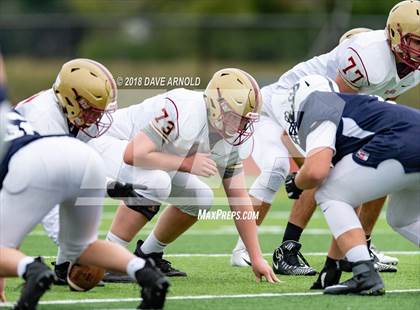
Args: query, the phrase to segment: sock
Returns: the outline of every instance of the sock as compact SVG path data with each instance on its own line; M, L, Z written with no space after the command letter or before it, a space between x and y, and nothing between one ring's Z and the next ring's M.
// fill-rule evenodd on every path
M233 251L244 249L246 248L241 238L242 237L239 237L235 247Z
M144 254L157 253L162 253L166 247L168 245L167 244L160 242L155 236L153 230L146 239L142 245L140 249Z
M120 238L114 234L110 231L109 231L106 236L106 240L120 245L126 248L127 248L128 245L130 243Z
M145 260L141 258L136 257L136 258L131 259L127 265L126 269L127 273L132 279L136 280L135 274L138 270L142 269L145 265Z
M288 240L292 240L298 242L303 231L303 229L289 222L288 222L286 227L282 243Z
M26 271L28 265L34 262L34 258L27 256L26 256L18 262L17 271L18 276L22 278Z
M371 242L371 235L366 235L366 237L365 235L366 239L368 250L370 248Z
M339 268L339 260L336 260L327 256L324 266L328 268Z
M366 245L359 245L350 249L345 255L348 261L353 262L369 260L371 259L369 254L368 249Z

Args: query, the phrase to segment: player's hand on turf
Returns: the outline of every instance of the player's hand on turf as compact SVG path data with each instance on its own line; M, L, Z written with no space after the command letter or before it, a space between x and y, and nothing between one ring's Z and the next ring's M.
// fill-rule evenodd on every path
M7 302L6 296L4 291L6 283L5 285L5 278L1 278L0 276L0 302L4 303Z
M300 196L303 191L296 186L295 182L295 178L297 174L298 173L291 173L286 177L285 184L285 188L289 199L299 199Z
M196 153L193 155L189 156L184 160L184 164L186 165L188 171L193 174L195 175L207 177L212 176L217 174L218 172L216 163L210 158L210 154L200 153Z
M265 278L269 283L273 283L280 282L270 266L268 264L266 260L265 261L262 257L258 259L253 261L252 264L253 271L256 277L256 282L261 282L262 278Z

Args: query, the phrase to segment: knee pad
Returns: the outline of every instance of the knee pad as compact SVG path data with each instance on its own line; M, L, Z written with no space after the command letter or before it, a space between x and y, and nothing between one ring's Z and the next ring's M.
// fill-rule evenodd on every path
M131 209L144 215L149 221L159 212L161 203L147 198L140 194L137 190L147 190L147 187L141 185L137 186L132 184L126 183L122 183L117 181L113 181L107 185L107 192L109 196L115 199L119 200L123 200L126 206Z
M344 233L350 230L357 228L362 228L360 221L353 207L346 203L340 201L336 201L330 200L320 204L320 207L324 214L325 218L332 233L335 239Z
M174 207L176 207L181 211L185 213L194 217L198 217L200 210L205 211L209 210L212 207L214 195L213 191L210 188L206 190L201 189L200 191L200 195L195 197L190 198L194 201L194 204L188 205L177 205Z
M283 184L288 173L290 169L290 165L289 158L277 158L271 166L270 168L263 169L261 173L254 182L249 192L250 195L258 199L267 203L272 203L274 199L275 195Z

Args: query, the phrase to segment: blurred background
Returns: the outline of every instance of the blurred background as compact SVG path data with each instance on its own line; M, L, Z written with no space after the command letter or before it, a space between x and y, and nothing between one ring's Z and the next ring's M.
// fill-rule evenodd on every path
M12 102L17 102L39 91L50 87L63 62L76 57L92 58L105 64L113 73L114 77L177 76L201 77L201 84L194 88L204 88L213 71L226 66L242 68L254 75L262 86L272 83L284 72L299 62L329 51L337 44L340 37L345 31L355 27L384 28L389 10L399 0L136 0L0 0L0 47L5 59L9 92ZM137 90L120 92L120 106L136 103L158 91L156 89L147 91ZM420 108L419 86L401 97L399 101Z

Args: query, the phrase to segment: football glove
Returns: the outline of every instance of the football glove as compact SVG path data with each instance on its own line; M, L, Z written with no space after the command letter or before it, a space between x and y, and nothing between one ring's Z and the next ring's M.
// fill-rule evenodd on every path
M292 173L287 176L285 182L285 188L289 199L299 199L300 196L303 191L296 186L295 182L295 178L297 174L296 172L294 173Z

